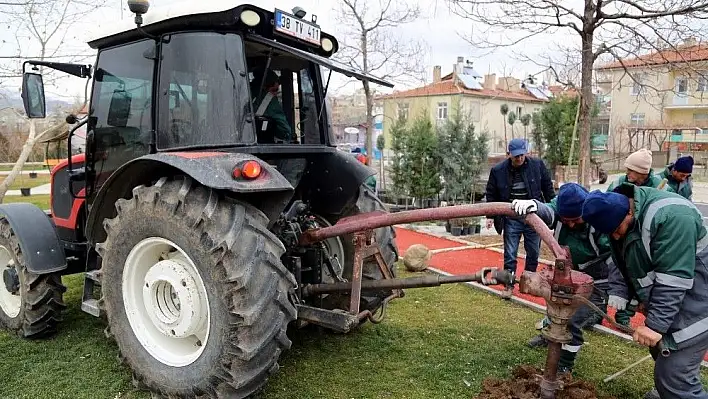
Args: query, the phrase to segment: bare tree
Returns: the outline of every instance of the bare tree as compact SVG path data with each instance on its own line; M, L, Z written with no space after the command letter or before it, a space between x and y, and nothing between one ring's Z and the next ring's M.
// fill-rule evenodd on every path
M418 6L408 4L403 0L341 0L336 19L345 34L338 57L343 62L364 72L395 83L423 77L425 70L421 58L422 52L422 43L404 39L396 29L417 19L420 12ZM373 117L374 95L369 83L365 81L363 87L366 99L366 139L367 163L370 165L374 147L373 138Z
M589 175L590 141L593 65L601 57L614 60L624 66L633 80L637 80L622 61L628 58L641 56L650 51L664 50L679 39L699 35L702 21L708 14L708 1L694 0L648 0L644 1L620 0L448 0L454 13L484 25L483 34L469 39L477 46L492 48L503 46L515 46L534 38L542 38L554 43L556 35L562 35L562 40L568 42L568 32L574 36L575 51L580 53L580 77L581 103L579 117L580 148L579 171L579 182L587 187L590 182ZM674 63L681 62L678 50L679 57L663 57L665 62Z
M73 48L69 39L73 29L83 17L104 6L105 1L71 0L22 0L8 4L0 3L0 13L13 29L14 43L2 42L1 47L4 54L15 54L12 58L3 57L0 61L0 79L15 81L22 76L22 62L30 58L41 61L78 62L91 55L90 51L82 53ZM36 120L28 119L25 124L28 129L27 137L13 169L0 185L0 201L1 203L8 188L20 174L36 143L64 133L68 127L60 117L50 119L50 126L38 133ZM46 68L40 68L49 94L61 79L69 76ZM23 117L20 113L13 109L18 116ZM88 81L85 87L85 101Z

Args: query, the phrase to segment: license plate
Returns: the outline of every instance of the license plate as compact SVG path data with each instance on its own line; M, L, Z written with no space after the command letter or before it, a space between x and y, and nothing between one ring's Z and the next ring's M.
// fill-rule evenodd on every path
M283 34L300 39L319 46L320 44L320 28L299 19L292 15L276 9L275 12L275 30Z

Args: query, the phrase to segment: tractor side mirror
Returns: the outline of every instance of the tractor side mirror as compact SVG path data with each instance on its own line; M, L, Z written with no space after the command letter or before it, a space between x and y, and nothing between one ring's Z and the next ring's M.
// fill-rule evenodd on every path
M108 125L116 127L126 127L127 125L131 110L132 96L127 91L121 90L114 90L111 100L107 120Z
M28 118L45 118L46 114L46 102L42 75L39 74L27 72L23 74L22 91L22 96L25 112Z

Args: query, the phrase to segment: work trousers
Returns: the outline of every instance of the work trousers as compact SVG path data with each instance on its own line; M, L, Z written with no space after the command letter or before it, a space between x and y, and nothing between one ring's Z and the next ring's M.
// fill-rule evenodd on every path
M535 272L537 268L540 249L540 237L531 226L526 224L523 220L511 217L507 217L505 220L503 235L504 239L504 269L517 275L516 271L517 267L517 255L521 237L523 234L524 240L524 247L526 254L524 270L528 271Z
M572 335L571 343L563 344L559 363L559 367L572 370L577 354L584 343L583 329L591 326L587 325L593 323L598 319L595 316L596 312L586 305L581 305L569 321L569 329ZM595 288L589 300L605 312L607 312L607 299L609 288L607 280L595 282Z
M708 399L708 394L704 389L700 377L701 364L708 349L708 331L695 338L689 346L679 350L672 351L668 357L661 356L656 348L651 348L650 352L655 360L654 379L655 386L662 399Z

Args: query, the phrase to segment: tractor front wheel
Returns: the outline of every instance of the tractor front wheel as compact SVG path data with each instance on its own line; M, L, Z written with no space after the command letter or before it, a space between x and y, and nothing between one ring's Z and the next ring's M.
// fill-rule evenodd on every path
M24 338L41 338L50 336L56 333L58 324L61 320L61 313L66 307L63 301L63 294L66 290L61 281L61 276L56 273L39 275L29 272L24 264L24 260L19 241L8 222L2 218L0 222L0 276L2 280L0 287L0 326Z
M223 197L219 192L199 185L188 178L161 179L154 186L134 188L132 198L116 202L117 216L104 222L108 238L97 248L103 259L102 288L104 306L108 320L109 332L117 342L122 359L132 368L136 382L157 394L168 397L244 398L259 390L278 367L278 357L292 345L286 334L287 327L297 314L289 298L296 281L279 260L285 248L266 228L267 220L261 212L247 204Z

